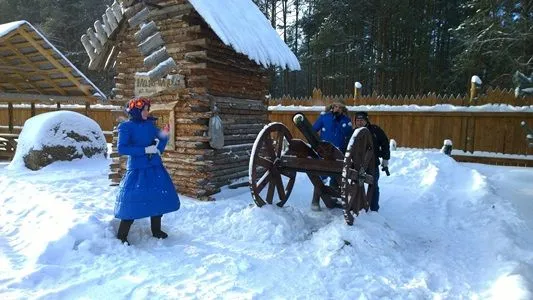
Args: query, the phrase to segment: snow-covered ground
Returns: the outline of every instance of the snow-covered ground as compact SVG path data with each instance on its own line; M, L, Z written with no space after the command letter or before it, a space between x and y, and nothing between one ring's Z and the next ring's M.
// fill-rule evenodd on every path
M533 299L533 169L458 163L437 151L398 150L392 153L390 164L391 176L381 178L381 208L379 213L362 213L351 228L344 224L341 209L315 211L310 210L311 185L305 175L300 174L286 207L266 206L260 209L254 205L247 187L232 190L224 188L215 202L200 202L181 195L182 209L163 217L163 228L171 235L165 241L151 238L148 219L134 222L129 239L133 246L122 245L115 237L118 221L113 218L113 206L117 187L111 187L107 178L108 160L89 159L68 163L55 163L35 172L24 169L6 169L6 162L0 165L0 299L9 299L345 299Z

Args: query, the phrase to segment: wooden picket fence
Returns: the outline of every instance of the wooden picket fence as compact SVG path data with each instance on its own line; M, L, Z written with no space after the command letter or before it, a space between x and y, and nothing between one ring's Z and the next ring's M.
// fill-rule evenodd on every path
M513 89L488 88L484 93L478 93L470 100L471 96L467 95L438 95L435 93L430 93L422 95L396 95L392 96L386 95L378 95L374 94L365 96L343 95L330 96L322 94L321 90L315 88L311 97L296 97L285 96L269 100L269 106L274 106L278 105L285 106L310 106L323 105L335 102L341 102L349 106L360 105L408 105L431 106L442 104L447 104L457 106L478 106L488 104L506 104L514 106L529 106L533 105L533 96L525 97L515 97Z
M15 151L18 137L23 127L25 121L33 116L44 113L59 110L68 110L77 112L83 114L96 121L100 126L103 131L107 141L111 142L113 133L112 132L115 124L117 107L110 105L105 106L101 105L75 105L77 104L63 105L59 104L53 105L47 105L37 104L28 100L28 103L22 104L0 103L0 159L11 159Z
M381 126L389 136L397 141L399 147L420 148L441 148L444 139L450 139L454 143L453 147L464 155L457 154L453 156L458 160L497 164L533 166L533 149L527 147L526 134L519 124L523 121L533 125L533 112L487 112L482 110L444 111L427 111L422 110L402 111L371 109L370 114L371 121ZM459 95L441 96L434 94L415 96L379 96L375 95L354 97L350 95L338 96L324 96L319 89L315 89L312 96L307 98L293 98L269 99L269 120L273 122L281 122L286 125L296 138L303 138L292 122L292 115L302 109L298 106L321 106L334 102L344 102L352 113L361 106L380 105L389 105L393 106L406 105L433 106L439 104L448 104L456 106L479 106L485 104L507 104L519 107L533 107L533 97L515 98L512 90L490 89L470 100L469 96ZM59 109L68 109L87 115L98 123L110 142L117 117L117 106L87 105L66 105L60 106L20 104L0 104L0 157L6 145L2 144L2 135L5 137L3 141L16 139L25 121L34 115ZM509 154L514 157L508 158L486 156L482 152ZM321 111L313 110L304 113L313 122ZM278 109L281 104L284 109ZM475 155L480 152L484 155Z
M491 112L475 109L433 111L415 109L408 111L389 109L380 111L377 106L370 111L370 120L384 129L390 138L395 139L399 147L430 149L440 149L445 139L452 139L455 159L462 161L507 165L533 166L533 149L528 147L525 130L521 127L522 120L533 125L533 112ZM441 96L433 94L414 96L378 96L374 95L353 98L353 95L325 96L316 88L310 98L295 98L287 97L269 100L269 121L280 122L287 126L295 138L304 138L292 122L292 116L297 112L303 111L312 123L318 117L320 111L306 109L305 106L322 106L335 102L341 102L347 105L349 114L353 119L353 112L360 109L367 110L367 106L382 105L400 106L405 105L433 106L441 104L476 107L486 104L506 104L518 107L533 107L533 97L515 98L513 90L488 89L485 94L478 95L471 100L469 96Z

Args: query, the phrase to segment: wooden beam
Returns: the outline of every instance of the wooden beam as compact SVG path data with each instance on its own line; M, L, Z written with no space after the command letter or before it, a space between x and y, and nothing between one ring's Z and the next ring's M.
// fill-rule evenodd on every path
M18 91L23 92L24 90L18 83L14 82L10 81L12 80L7 80L7 84L8 83L14 86L15 86L15 87ZM1 56L0 58L0 62L4 63L4 60ZM6 78L7 76L5 77L4 78L8 79L10 78Z
M24 28L18 28L18 32L29 41L32 45L34 47L54 65L58 69L70 80L85 94L89 96L91 93L87 86L82 84L79 79L75 77L54 57L42 47L39 43L34 40L30 34L26 32Z
M0 44L4 43L3 42L8 40L19 32L15 31L17 30L13 30L13 31L1 37L0 38Z
M37 102L45 104L70 103L75 103L84 104L86 103L95 104L98 102L98 98L94 96L67 96L45 95L32 94L4 93L0 93L0 102L17 103L28 103Z
M14 46L13 47L9 41L6 41L6 44L10 49L12 51L15 53L30 66L31 66L37 71L41 70L30 60L22 53L16 48ZM56 89L56 91L62 95L66 95L66 92L56 84L53 81L50 77L47 77L47 82Z
M21 73L24 72L29 69L15 67L7 66L0 66L0 72L3 70L1 69L5 67L10 68L15 68L15 69L13 74L15 74L19 76L22 80L31 86L40 93L42 94L44 93L42 89L31 81L30 80L28 76L26 74L28 73ZM6 73L6 77L9 77L14 78L10 75L7 75ZM0 58L3 62L3 59Z

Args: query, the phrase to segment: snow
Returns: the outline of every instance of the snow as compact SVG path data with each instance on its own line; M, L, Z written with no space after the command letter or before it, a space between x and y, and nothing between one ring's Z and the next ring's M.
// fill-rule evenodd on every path
M300 70L300 65L297 58L287 45L283 42L278 34L256 5L250 0L236 0L216 1L190 0L190 2L196 10L222 41L226 45L230 46L237 52L244 54L257 63L267 67L272 65L291 70Z
M516 106L505 104L489 104L474 106L458 106L450 104L439 104L431 106L411 105L386 105L383 104L379 105L347 105L346 107L350 112L355 111L370 111L407 112L494 112L533 113L533 106ZM324 112L324 105L314 106L302 106L292 105L284 106L280 104L279 105L269 106L268 111L313 111Z
M169 70L174 67L176 67L176 62L173 60L174 59L170 57L164 61L160 63L155 67L149 71L147 72L136 72L135 76L145 76L150 78L154 78L156 74L162 74L166 75L164 71L165 70ZM159 79L161 78L156 78Z
M291 196L283 209L271 204L260 208L254 206L248 187L222 190L215 202L202 202L181 195L182 209L163 216L163 229L170 233L167 240L151 238L148 219L135 221L129 237L132 246L121 245L115 237L118 221L113 218L114 201L118 188L109 186L108 174L110 159L91 159L55 163L35 172L21 168L8 169L0 162L0 294L3 299L147 299L406 299L531 299L533 294L533 169L458 163L439 151L393 150L389 166L392 175L380 178L381 195L380 212L360 213L352 227L344 225L341 209L311 211L312 185L304 174L299 173Z
M74 112L73 111L58 111L43 113L35 116L29 119L25 122L17 142L17 149L13 159L8 167L13 169L24 168L24 158L30 150L40 150L45 146L62 145L66 147L73 147L77 149L77 154L84 156L82 147L92 148L93 147L100 148L105 147L105 138L99 125L93 120L81 114ZM67 129L90 139L87 141L77 141L67 136L64 130ZM57 132L62 129L64 132Z
M474 74L471 78L471 83L476 83L474 84L481 85L482 83L482 82L479 76L475 75Z
M0 24L0 38L6 35L24 25L27 25L30 29L36 33L44 40L46 44L52 48L54 52L62 58L73 70L74 75L78 75L82 77L91 87L102 100L106 100L107 98L103 92L99 90L97 86L93 83L80 71L50 42L44 35L35 28L32 24L25 20L20 20L22 21L18 21L2 24Z
M16 21L14 22L7 23L3 24L0 24L0 37L2 37L6 35L20 27L22 25L26 23L26 21Z

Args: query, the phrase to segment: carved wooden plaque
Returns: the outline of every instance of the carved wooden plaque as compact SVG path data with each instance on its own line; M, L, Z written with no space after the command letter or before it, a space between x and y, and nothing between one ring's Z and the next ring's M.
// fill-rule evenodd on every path
M184 76L180 75L168 75L163 78L155 80L151 80L148 76L140 75L136 74L135 77L134 93L136 97L149 97L153 95L167 90L171 90L176 89L185 88L185 81Z

